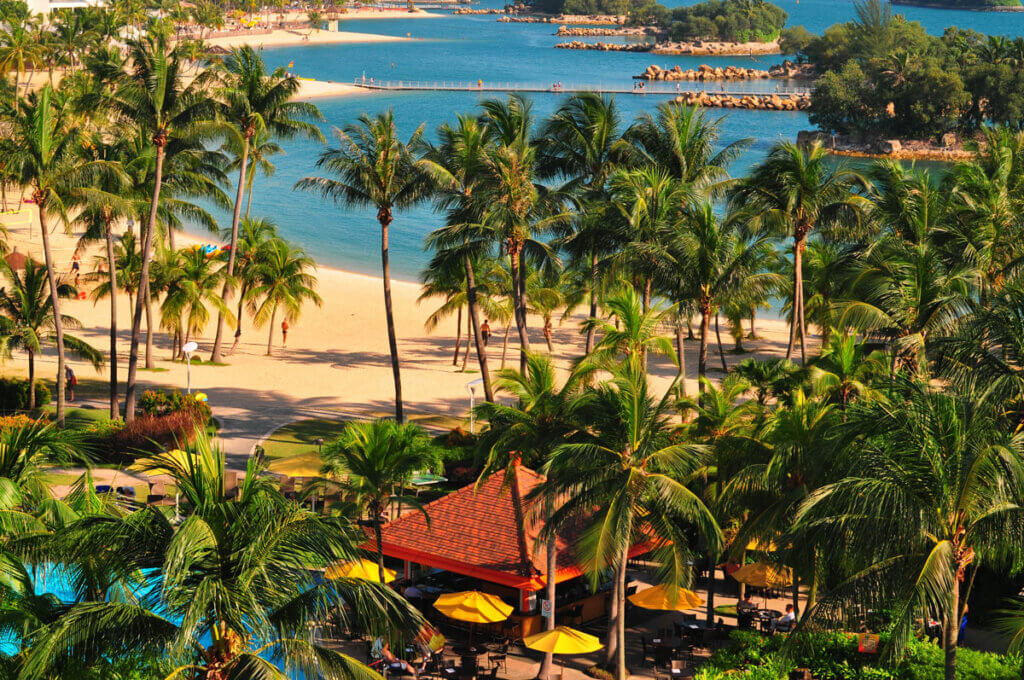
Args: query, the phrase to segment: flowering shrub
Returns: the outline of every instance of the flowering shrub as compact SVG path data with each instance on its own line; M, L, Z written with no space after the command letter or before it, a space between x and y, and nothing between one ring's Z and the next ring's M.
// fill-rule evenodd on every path
M24 414L17 414L19 415L7 416L0 416L0 433L3 433L15 428L26 426L36 422L36 420Z
M13 378L0 378L0 414L12 414L27 409L29 401L28 396L28 380ZM35 404L37 408L48 405L51 401L51 393L45 382L36 379L35 390L36 399Z
M197 400L194 395L184 394L176 389L170 392L158 390L145 390L139 400L138 411L149 416L164 416L176 413L183 412L190 414L199 423L204 426L208 423L212 415L209 405L205 402Z
M196 416L186 411L178 411L164 415L138 415L132 423L127 424L120 420L110 421L88 427L85 431L93 456L102 462L120 464L130 463L136 458L150 455L192 442L195 438L197 429L206 425L198 420Z

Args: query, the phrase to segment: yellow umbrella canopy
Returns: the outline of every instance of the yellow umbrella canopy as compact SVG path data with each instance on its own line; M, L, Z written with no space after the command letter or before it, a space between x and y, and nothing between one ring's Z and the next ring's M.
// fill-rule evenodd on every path
M318 452L312 451L274 460L266 466L269 471L291 477L319 477L322 461Z
M788 567L778 567L764 563L754 563L745 565L732 573L732 577L738 581L752 586L766 588L780 588L792 585L793 579L792 570Z
M347 561L334 563L325 570L325 578L332 580L346 578L355 578L379 583L379 571L377 563L362 558L357 561ZM389 583L395 580L397 572L385 568L384 573L385 583Z
M705 601L692 591L680 588L677 590L675 600L673 601L664 585L658 585L638 592L628 597L629 601L635 605L647 609L669 611L683 611L699 607L705 604Z
M598 650L603 646L597 637L582 632L567 626L557 626L553 629L525 637L523 641L528 648L547 653L560 654L584 654Z
M435 608L449 618L472 623L496 623L506 620L514 608L494 595L477 591L465 591L454 593L442 594L434 603Z
M753 539L746 545L746 550L750 551L767 552L777 552L778 548L774 541L770 541L766 542L760 539Z
M156 466L156 462L152 459L144 459L133 464L127 468L129 471L142 473L147 476L173 476L175 472L164 467ZM184 469L189 454L181 449L173 449L159 455L158 459L162 459L172 464L176 464Z

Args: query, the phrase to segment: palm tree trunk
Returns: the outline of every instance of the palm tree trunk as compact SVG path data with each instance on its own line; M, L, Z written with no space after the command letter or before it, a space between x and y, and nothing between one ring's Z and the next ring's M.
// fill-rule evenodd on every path
M232 293L232 281L234 272L241 208L245 185L248 156L251 135L247 129L243 135L243 146L240 163L238 180L232 220L232 228L227 270L227 278L224 284L222 296L226 303ZM217 328L210 360L214 362L219 362L223 360L222 351L222 340L225 318L223 312L219 310L218 315Z
M117 298L118 294L116 260L114 252L114 246L110 220L105 220L105 233L107 262L109 275L110 297L110 378L109 405L109 417L113 420L118 417L118 386L117 375L118 371L117 346Z
M597 298L598 276L598 260L596 251L592 251L591 256L590 306L589 311L589 318L596 318L597 314ZM590 326L587 331L585 349L585 354L588 356L594 347L596 327Z
M374 503L370 509L373 513L372 521L374 529L376 548L376 554L378 570L379 583L383 584L386 583L385 568L383 560L382 537L382 532L380 518L380 508Z
M506 326L506 330L504 334L503 346L502 353L501 364L500 366L501 370L504 370L506 366L506 361L508 342L512 320L510 319Z
M267 356L271 356L272 352L272 343L273 333L276 321L276 304L272 309L272 313L269 326L269 330L267 348Z
M625 547L620 558L620 564L618 570L618 593L617 593L619 608L616 624L617 643L616 664L616 680L627 680L629 675L626 666L625 624L626 620L626 577L628 553L628 547Z
M551 604L551 615L546 619L545 630L553 630L556 624L555 613L556 587L557 561L557 537L554 531L547 539L546 552L545 597ZM545 653L538 675L539 680L546 680L552 676L553 664L553 654Z
M510 485L510 494L513 507L514 519L517 530L517 546L520 562L520 571L522 576L531 576L533 569L526 540L525 517L518 474L514 468ZM512 467L518 467L518 461L512 461Z
M952 587L949 597L949 610L944 621L944 676L945 680L956 680L956 663L960 613L960 582L955 574L952 580Z
M701 318L699 339L700 343L698 359L698 391L701 395L705 392L704 379L706 378L707 366L708 333L709 327L710 305L704 304L701 311Z
M63 326L57 280L50 245L43 204L45 197L40 191L39 195L35 197L38 208L45 262L49 284L51 299L57 348L58 361L56 381L57 393L57 402L56 419L59 427L63 427L65 422L65 355ZM30 389L34 395L34 385L30 385Z
M754 340L758 339L756 333L755 324L756 310L753 308L751 308L749 316L750 331L746 338Z
M801 283L800 266L801 261L799 251L799 245L795 240L794 245L793 293L793 301L791 311L790 330L785 359L791 360L795 344L797 328L799 321L799 316L796 310L799 304Z
M152 311L152 300L148 294L145 301L146 334L145 357L145 368L150 370L154 368L152 352L153 348L154 334Z
M468 359L471 349L472 326L471 321L467 314L466 325L466 345L462 363L461 372L465 372L467 368Z
M720 333L720 315L716 310L715 319L715 329L717 345L722 367L723 373L728 373L728 367L727 365Z
M457 330L455 346L453 357L452 365L457 366L461 343L462 317L462 307L460 306L457 311Z
M255 178L255 165L249 174L249 178L247 182L247 201L245 217L249 220L252 201L254 180Z
M242 328L243 306L247 290L244 284L240 287L239 294L239 299L237 307L236 328L232 345L227 354L229 357L236 350L241 338Z
M605 669L611 669L616 660L618 647L618 633L617 629L618 615L620 608L620 600L619 596L620 592L619 565L615 565L609 604L608 623L605 648Z
M387 328L390 353L395 390L395 421L401 424L404 420L400 366L394 319L390 275L388 227L391 221L390 210L382 208L379 212L378 216L381 227L381 251L383 282Z
M708 554L709 563L708 592L706 602L706 621L709 626L713 626L715 613L715 596L716 574L715 561L714 557Z
M651 299L652 281L651 277L646 277L643 293L642 310L645 314L649 311L651 304Z
M125 404L125 420L127 424L133 421L136 398L136 379L138 360L138 355L144 299L148 297L149 275L152 252L152 239L156 224L157 211L162 183L165 136L156 138L157 151L154 186L146 232L143 238L142 257L139 286L136 296L131 335Z
M28 353L28 383L29 387L28 394L28 409L30 412L34 411L36 406L35 399L35 376L34 353L29 350Z
M527 326L525 299L525 284L520 257L521 250L518 244L513 246L510 255L510 263L512 275L513 299L513 310L520 341L520 372L526 374L527 354L530 350Z
M686 371L685 352L683 336L683 329L681 323L676 323L676 340L678 359L678 370L677 374L679 383L679 396L682 398L687 396L686 379Z
M465 256L465 265L467 280L467 310L471 320L483 384L485 397L488 402L494 402L493 391L489 374L487 353L483 343L478 316L477 303L477 292L475 282L475 275L470 257Z
M799 614L799 578L794 567L793 572L792 599L792 603L795 614Z
M792 313L793 317L791 324L790 338L786 358L791 358L797 331L800 335L802 364L806 364L804 308L802 264L802 257L805 245L805 233L802 228L798 228L797 234L794 243L794 300Z

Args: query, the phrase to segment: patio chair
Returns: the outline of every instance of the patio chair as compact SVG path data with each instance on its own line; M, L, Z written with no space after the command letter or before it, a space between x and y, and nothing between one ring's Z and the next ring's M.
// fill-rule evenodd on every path
M672 677L682 677L682 676L686 670L687 666L686 662L680 659L672 659L668 674Z
M498 652L492 652L488 654L488 661L494 670L500 666L504 668L507 663L507 657L509 646L507 642Z
M653 648L648 643L646 636L640 636L642 648L642 657L641 661L643 665L648 665L653 669L656 665L653 653Z
M665 668L669 667L672 661L673 649L666 647L658 646L654 648L654 668Z
M485 674L477 677L487 678L485 679L489 680L496 680L498 671L499 670L498 666L493 666L489 672Z
M162 482L155 482L150 485L150 490L146 500L147 504L154 504L166 499L166 485Z

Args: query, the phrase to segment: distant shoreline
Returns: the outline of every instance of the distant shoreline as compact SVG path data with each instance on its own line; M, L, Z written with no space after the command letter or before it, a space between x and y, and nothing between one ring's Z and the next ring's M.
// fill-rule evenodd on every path
M1009 13L1024 12L1024 5L1010 6L967 6L955 5L948 2L921 0L892 0L893 5L915 6L920 7L938 9L957 10L979 12L1004 12Z

